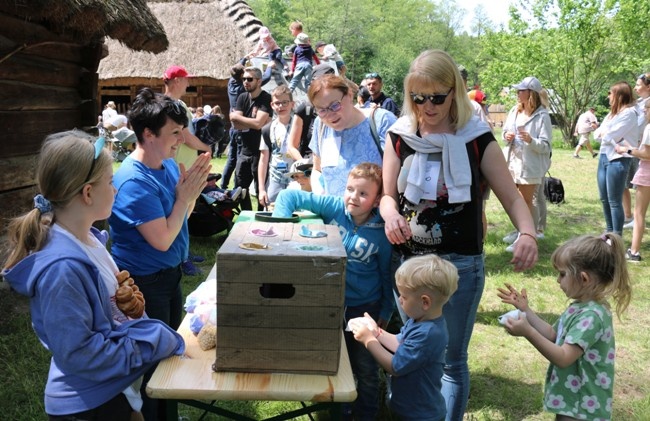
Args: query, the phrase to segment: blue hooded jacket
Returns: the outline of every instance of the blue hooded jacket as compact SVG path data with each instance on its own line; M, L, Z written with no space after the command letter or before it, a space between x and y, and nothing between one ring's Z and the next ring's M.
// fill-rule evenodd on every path
M280 217L289 217L295 210L300 209L308 210L321 216L325 223L338 226L347 255L345 287L345 305L354 307L379 301L381 304L380 317L385 320L389 320L394 308L394 299L390 269L392 250L384 230L384 222L380 215L375 211L364 225L356 226L350 214L347 212L343 197L327 195L319 195L299 190L282 190L276 199L273 216Z
M41 342L52 354L51 364L45 391L45 411L52 416L77 413L98 407L116 396L159 361L170 356L183 354L185 347L182 337L161 321L144 318L117 325L113 320L110 303L110 294L100 276L98 270L82 249L71 239L51 229L49 241L43 249L30 255L4 273L4 277L17 292L30 298L30 308L33 328ZM93 227L92 232L98 238L102 239L102 235Z

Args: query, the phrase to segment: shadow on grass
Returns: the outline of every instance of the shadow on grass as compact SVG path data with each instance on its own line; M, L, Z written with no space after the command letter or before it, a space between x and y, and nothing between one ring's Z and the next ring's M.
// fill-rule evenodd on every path
M511 420L520 420L538 414L542 411L543 385L539 383L527 383L496 375L488 372L480 373L471 372L471 388L470 397L467 408L467 412L480 412L484 413L497 412L501 415L500 419ZM512 399L504 399L503 393L509 390L513 391ZM494 403L498 401L498 407Z

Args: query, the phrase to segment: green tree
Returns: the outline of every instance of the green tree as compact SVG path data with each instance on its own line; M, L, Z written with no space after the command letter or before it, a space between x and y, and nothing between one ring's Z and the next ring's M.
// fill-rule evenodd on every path
M503 87L517 82L526 76L535 75L550 93L551 112L555 114L556 122L561 130L565 141L572 143L577 116L587 107L595 103L615 76L621 72L619 65L621 38L611 18L615 11L606 7L601 0L520 0L517 8L511 7L510 32L491 33L484 38L482 54L488 63L482 75L488 86L488 91L494 94L501 93ZM514 102L512 93L509 101Z

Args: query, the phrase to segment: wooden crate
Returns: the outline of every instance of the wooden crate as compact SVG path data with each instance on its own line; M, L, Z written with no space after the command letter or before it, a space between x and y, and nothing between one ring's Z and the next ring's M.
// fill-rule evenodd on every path
M302 224L255 222L257 221L237 223L217 253L217 338L215 371L274 372L336 374L341 346L345 284L346 253L337 227L321 224L309 225L310 229L328 232L325 238L305 238L299 235ZM271 225L278 236L262 237L252 234L259 229L267 230ZM269 248L258 250L243 249L239 246L246 243L266 244Z

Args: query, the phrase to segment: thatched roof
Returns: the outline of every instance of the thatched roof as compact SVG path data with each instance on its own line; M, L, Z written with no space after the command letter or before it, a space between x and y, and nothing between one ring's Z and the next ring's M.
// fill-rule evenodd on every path
M182 65L193 75L224 80L230 77L229 68L251 50L257 41L257 33L261 24L244 0L172 0L170 1L148 1L148 6L163 26L170 43L169 47L165 52L155 55L142 52L133 52L113 40L107 40L109 55L101 61L98 71L100 80L125 77L152 78L161 78L165 69L173 64Z
M45 26L53 32L62 35L82 44L86 44L96 41L100 41L107 36L122 43L132 50L145 51L156 53L163 51L168 47L168 41L163 28L159 21L153 16L147 6L145 0L0 0L0 11Z

